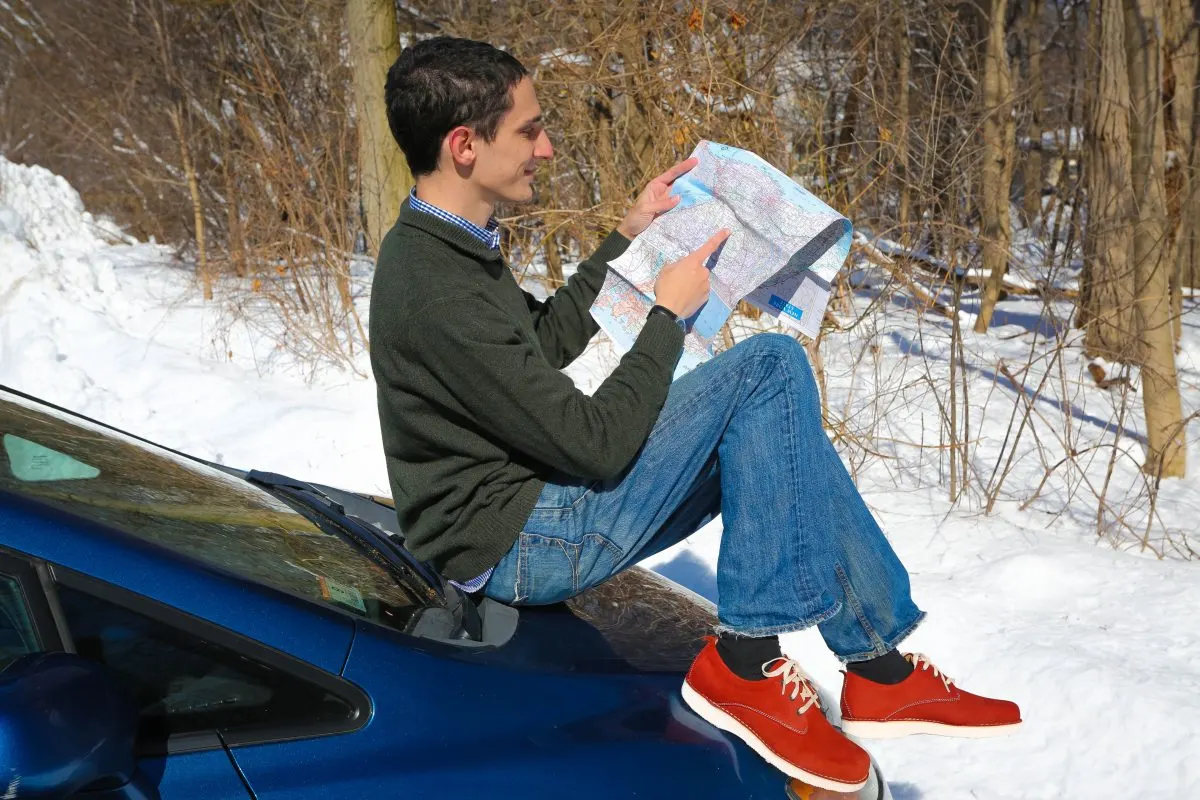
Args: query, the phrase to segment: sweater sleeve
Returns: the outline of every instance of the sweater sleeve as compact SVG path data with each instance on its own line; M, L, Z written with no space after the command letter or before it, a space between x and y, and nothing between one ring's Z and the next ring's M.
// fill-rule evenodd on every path
M664 315L651 315L635 343L591 397L576 388L570 378L552 367L503 311L485 300L472 303L469 317L463 314L461 298L437 301L425 307L411 322L421 338L421 362L429 377L484 428L515 449L551 467L586 480L605 479L619 474L633 459L648 436L664 404L683 342L683 331Z
M591 257L583 262L568 282L545 301L539 301L527 292L524 293L532 319L546 357L555 368L560 369L568 365L581 353L598 330L598 326L590 315L590 308L606 278L608 261L621 255L631 242L615 231L608 236Z

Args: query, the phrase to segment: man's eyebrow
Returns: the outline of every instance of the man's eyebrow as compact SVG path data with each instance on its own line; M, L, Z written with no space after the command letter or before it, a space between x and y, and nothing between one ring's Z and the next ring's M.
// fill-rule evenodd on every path
M531 119L526 122L521 126L520 130L526 130L537 124L541 123L544 115L540 114L535 117Z

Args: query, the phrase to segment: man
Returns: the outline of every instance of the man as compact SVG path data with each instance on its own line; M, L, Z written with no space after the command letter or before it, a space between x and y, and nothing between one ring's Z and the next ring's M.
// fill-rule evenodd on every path
M590 398L559 371L581 353L598 328L588 313L612 260L656 217L674 207L670 183L694 165L685 160L651 182L618 226L561 290L542 303L521 290L499 254L495 207L532 200L535 169L553 154L530 77L517 59L485 43L441 37L407 47L388 73L386 99L391 127L417 183L381 246L371 299L370 330L382 433L393 497L410 549L461 587L515 605L559 602L682 540L720 512L725 526L718 567L720 635L707 643L684 680L683 696L699 716L737 735L785 773L831 790L854 791L868 779L869 756L826 721L813 687L795 662L781 655L777 635L815 625L847 667L841 703L846 731L866 737L922 732L975 737L1014 729L1021 721L1016 705L965 693L922 656L902 656L894 648L924 617L910 599L908 576L866 507L822 428L816 387L801 347L789 336L765 334L749 338L671 383L685 334L678 322L700 309L709 294L705 261L728 235L720 231L695 253L663 269L655 285L656 302L635 344Z

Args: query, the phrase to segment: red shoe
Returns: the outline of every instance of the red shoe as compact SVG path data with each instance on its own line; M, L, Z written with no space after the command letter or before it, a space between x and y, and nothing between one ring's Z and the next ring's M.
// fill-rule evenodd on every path
M894 738L916 733L975 738L1003 735L1014 731L1022 725L1020 711L1016 703L979 696L962 690L943 674L923 654L904 654L914 667L913 673L901 683L893 685L878 684L849 672L845 673L841 702L843 729L847 734L863 738Z
M716 650L714 637L708 637L708 643L691 666L682 688L682 696L695 713L713 725L738 736L770 763L787 775L831 791L852 792L864 786L870 774L870 758L863 749L846 738L830 724L822 712L815 689L795 662L783 656L763 664L763 672L769 679L753 681L740 678L727 667Z

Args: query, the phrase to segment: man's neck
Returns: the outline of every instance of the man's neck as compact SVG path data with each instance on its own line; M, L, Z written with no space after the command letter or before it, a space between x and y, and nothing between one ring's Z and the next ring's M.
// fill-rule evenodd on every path
M460 180L446 180L437 175L423 176L416 183L416 196L421 200L465 219L481 228L486 228L495 211L495 203L480 196L478 190L474 187Z

